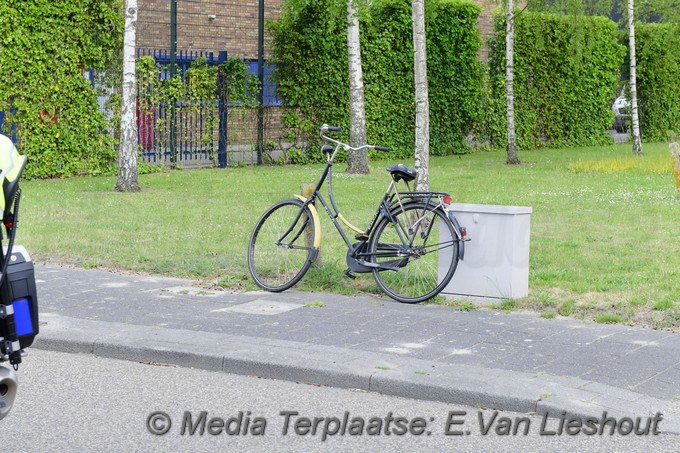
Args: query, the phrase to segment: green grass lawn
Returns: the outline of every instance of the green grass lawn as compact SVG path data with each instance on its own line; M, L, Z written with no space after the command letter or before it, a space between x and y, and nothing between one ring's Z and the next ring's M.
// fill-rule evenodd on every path
M662 328L680 329L680 203L676 199L668 144L645 144L645 157L632 157L630 145L590 148L533 151L520 153L523 165L516 167L504 165L504 153L490 152L430 159L431 189L450 192L456 202L532 206L530 297L513 303L513 308L524 308L614 322L620 321ZM252 288L247 271L246 254L249 233L261 213L274 202L300 192L300 184L317 182L322 165L305 166L255 167L167 172L140 176L141 194L113 193L114 177L90 177L24 182L17 242L26 246L37 262L108 268L199 278L233 288ZM364 229L389 181L384 167L392 161L372 162L370 176L343 175L345 164L337 164L333 187L341 212L354 224ZM379 292L369 274L352 281L343 276L345 247L327 217L322 213L322 266L310 272L299 284L300 288L341 292Z

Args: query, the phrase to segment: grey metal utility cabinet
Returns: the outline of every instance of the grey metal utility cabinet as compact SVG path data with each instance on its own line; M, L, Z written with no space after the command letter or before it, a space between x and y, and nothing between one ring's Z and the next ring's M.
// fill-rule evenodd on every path
M449 208L455 215L461 226L467 228L467 235L471 240L465 243L465 258L459 262L458 267L451 281L443 291L442 295L456 299L466 299L479 302L487 299L491 302L497 302L501 299L516 299L528 296L529 252L531 207L507 206L472 204L453 204ZM440 254L440 274L445 269L441 264L451 256L449 251ZM448 232L441 229L443 235L448 236Z

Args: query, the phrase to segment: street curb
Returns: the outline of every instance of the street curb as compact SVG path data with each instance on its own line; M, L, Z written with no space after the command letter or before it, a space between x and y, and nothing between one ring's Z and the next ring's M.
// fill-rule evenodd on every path
M148 326L71 318L46 312L41 317L41 330L34 344L35 348L72 353L84 353L102 357L147 363L158 363L303 383L376 392L388 395L514 412L545 414L551 416L594 417L599 420L604 413L618 419L654 416L658 411L666 416L659 426L662 432L680 434L680 402L673 403L622 389L575 378L543 374L531 375L526 373L464 365L455 365L394 355L297 342Z

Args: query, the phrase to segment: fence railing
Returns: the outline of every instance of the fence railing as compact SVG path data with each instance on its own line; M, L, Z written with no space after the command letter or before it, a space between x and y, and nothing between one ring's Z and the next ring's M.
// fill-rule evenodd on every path
M226 97L220 92L217 101L201 101L178 99L174 105L164 102L151 106L146 99L138 94L137 111L138 138L142 157L147 163L189 166L210 166L216 164L221 167L227 166L226 138L227 130L227 118ZM221 51L216 54L212 52L178 52L174 62L177 73L184 79L187 71L196 59L203 58L210 67L227 62L227 52ZM162 80L170 79L172 72L172 58L168 51L139 49L138 57L151 56L161 68L158 78ZM218 82L218 89L222 88Z
M194 61L199 58L205 58L209 66L219 65L227 61L227 51L218 51L216 57L215 52L178 51L175 62L177 68L183 77L186 72ZM159 64L164 67L163 78L169 78L170 74L170 65L172 61L170 52L166 50L152 49L137 49L137 58L145 56L151 56Z
M228 145L227 130L230 124L228 116L233 107L228 100L223 81L218 77L217 84L218 94L216 102L197 103L196 101L180 101L174 106L163 104L151 107L147 105L138 110L138 132L142 158L150 164L163 163L173 165L195 166L216 165L223 167L229 165L231 160L240 161L249 161L247 149L251 147L243 142L244 135L248 135L248 126L244 126L242 106L235 122L236 129L232 138L237 138L237 143L232 144L230 153L227 149ZM227 61L227 52L187 52L179 51L175 59L176 70L183 80L191 65L199 58L204 58L208 66L217 66ZM166 80L171 77L172 58L168 50L138 49L138 57L151 56L161 68L159 79ZM267 107L276 107L282 104L277 94L276 85L270 77L273 68L264 64L263 105ZM251 74L258 74L258 60L244 60Z

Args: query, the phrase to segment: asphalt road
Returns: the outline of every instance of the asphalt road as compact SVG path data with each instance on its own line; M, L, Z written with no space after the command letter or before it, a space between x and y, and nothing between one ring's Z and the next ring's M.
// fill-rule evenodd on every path
M521 423L526 414L505 413L433 402L412 400L369 393L233 375L157 364L143 364L82 355L33 350L20 369L19 393L12 413L0 423L0 451L26 452L77 451L324 451L490 451L642 451L680 451L680 436L672 435L541 435L542 418L533 416ZM517 435L498 435L496 429L518 422L520 427ZM557 433L559 420L550 420L543 431ZM495 422L487 434L483 436L480 416L485 427L495 415ZM316 433L311 432L315 417L319 419ZM150 430L166 431L164 435L151 434ZM239 431L238 435L229 435L224 431ZM447 430L462 435L446 435ZM346 412L345 435L342 426Z

